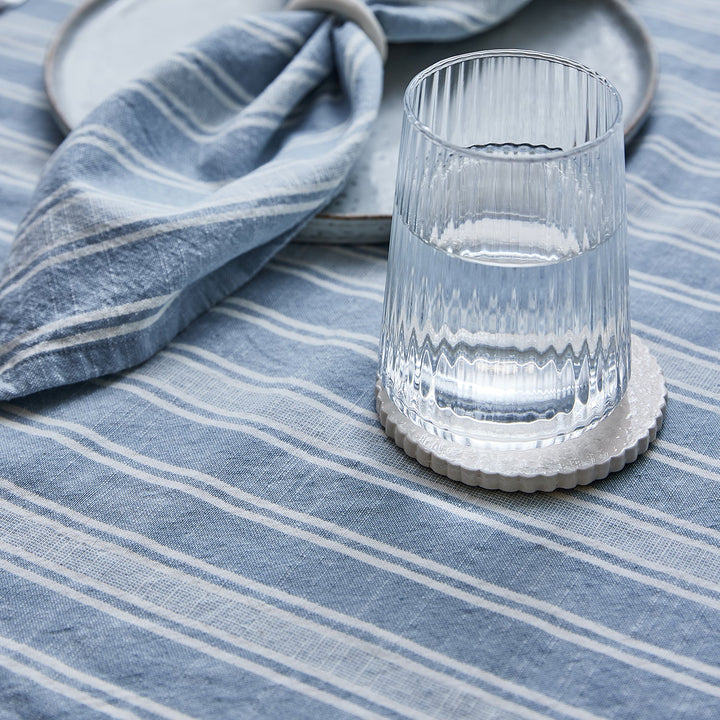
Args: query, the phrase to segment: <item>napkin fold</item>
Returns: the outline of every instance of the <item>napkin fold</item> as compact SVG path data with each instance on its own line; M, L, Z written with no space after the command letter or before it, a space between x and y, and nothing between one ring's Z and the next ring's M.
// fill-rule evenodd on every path
M383 68L378 50L358 26L318 12L288 11L245 17L231 23L160 65L149 77L134 82L99 106L70 134L48 162L0 276L0 401L118 371L147 360L200 314L245 283L319 211L339 193L371 129L381 101ZM511 14L529 0L491 0L487 2L420 0L414 3L368 2L391 42L452 40L479 33Z

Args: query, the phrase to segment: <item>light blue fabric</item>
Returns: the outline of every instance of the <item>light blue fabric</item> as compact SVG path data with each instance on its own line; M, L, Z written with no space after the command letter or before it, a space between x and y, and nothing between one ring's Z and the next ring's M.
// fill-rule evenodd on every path
M125 718L384 718L716 720L720 715L720 105L720 23L709 1L634 0L660 51L662 73L653 115L627 155L632 331L644 338L664 369L670 392L668 416L656 446L637 463L587 489L528 497L472 490L422 469L384 436L375 417L373 395L387 248L288 245L239 290L188 325L167 347L133 370L0 404L0 719L5 720ZM0 15L0 262L5 258L44 165L58 141L42 90L42 49L71 7L54 0L30 0L20 9Z
M115 372L140 363L166 344L193 319L246 282L341 189L376 118L382 90L382 64L378 51L356 24L339 22L319 12L282 12L247 17L231 23L102 104L66 140L47 165L0 277L0 400ZM433 39L472 35L492 24L485 13L440 4L405 5L372 4L391 41ZM496 21L528 0L514 0L492 16Z

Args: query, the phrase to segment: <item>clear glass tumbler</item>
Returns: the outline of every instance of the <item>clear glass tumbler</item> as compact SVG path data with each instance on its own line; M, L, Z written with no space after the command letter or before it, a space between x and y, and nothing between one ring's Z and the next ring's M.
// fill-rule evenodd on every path
M414 77L406 92L380 351L380 382L401 412L432 434L466 445L509 449L547 446L577 435L606 416L621 400L629 379L630 363L622 105L618 92L604 77L570 60L532 52L504 50L474 53L442 61Z

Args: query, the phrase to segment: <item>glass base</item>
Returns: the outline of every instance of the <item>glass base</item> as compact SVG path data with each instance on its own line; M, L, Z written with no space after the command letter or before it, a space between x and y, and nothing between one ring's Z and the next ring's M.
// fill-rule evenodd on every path
M667 394L664 377L657 363L643 342L633 335L632 342L632 362L633 372L624 397L615 409L593 427L584 431L579 435L549 446L518 449L499 444L484 449L457 443L429 432L402 413L389 397L379 380L376 384L376 404L379 417L387 435L411 457L440 474L469 485L508 491L536 492L573 487L590 483L620 469L646 451L663 423Z
M466 434L448 427L443 427L424 418L396 399L388 391L388 396L399 411L414 423L429 433L457 445L497 451L521 450L546 447L564 442L577 437L597 426L614 408L609 408L583 426L567 432L558 432L558 418L528 422L514 421L502 422L482 421L468 419L466 423L471 429L472 434Z

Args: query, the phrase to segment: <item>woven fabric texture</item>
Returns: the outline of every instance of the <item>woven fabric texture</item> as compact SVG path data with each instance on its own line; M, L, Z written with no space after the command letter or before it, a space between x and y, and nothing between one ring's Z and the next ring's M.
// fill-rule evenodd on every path
M163 85L136 83L132 101L168 120L156 150L180 139L187 150L159 171L153 147L127 144L142 133L119 110L109 130L101 113L88 120L44 170L42 198L52 197L75 155L88 158L90 175L61 191L38 216L23 216L44 201L32 192L60 139L41 86L44 48L72 7L57 0L32 0L0 16L0 265L5 259L0 322L24 322L31 310L58 324L41 342L128 326L132 333L107 343L126 362L129 345L151 351L158 339L141 324L163 328L165 348L134 369L0 403L0 719L95 718L444 718L476 720L677 720L716 720L720 715L720 23L715 0L633 0L660 51L661 79L651 117L629 150L627 166L632 326L658 359L669 383L668 415L657 444L635 464L588 488L531 497L473 490L436 476L408 458L384 436L375 415L373 395L387 251L384 246L322 246L291 243L270 256L333 190L347 161L331 153L337 140L310 153L276 128L287 120L311 123L310 137L347 120L343 136L356 153L377 104L379 57L365 36L303 12L289 20L267 17L233 26L163 70ZM255 159L222 152L214 123L224 107L243 104L265 79L241 70L242 86L227 85L204 58L219 62L226 42L261 43L272 37L273 82L286 82L315 113L279 117L267 95L266 112L236 116L238 137L269 137ZM270 201L261 178L244 188L257 199L225 208L242 179L226 184L236 162L265 162L265 151L312 156L324 175L273 175L274 189L323 180L328 188ZM24 357L2 389L3 397L56 381L27 338L0 359ZM143 307L121 308L120 275L139 285L148 266L176 279L141 287ZM115 241L134 232L158 237L138 264L123 265ZM205 73L218 82L194 117L184 111L180 82L204 83ZM10 245L17 231L30 234L45 222L54 244L43 254ZM73 312L117 312L64 327L61 306L96 294L99 301ZM60 231L71 218L95 239L84 245ZM328 80L312 69L331 49L338 77ZM112 157L119 186L99 192L107 157ZM43 286L53 282L69 294L51 294L58 307L42 307ZM73 275L72 251L88 247L84 275ZM217 216L247 212L235 234ZM378 14L390 35L395 2ZM195 228L183 233L161 225L177 220ZM13 306L13 284L30 305ZM137 214L129 227L124 213L131 200ZM285 215L271 211L285 204L303 205ZM303 79L319 88L301 96ZM135 178L130 196L122 172Z

